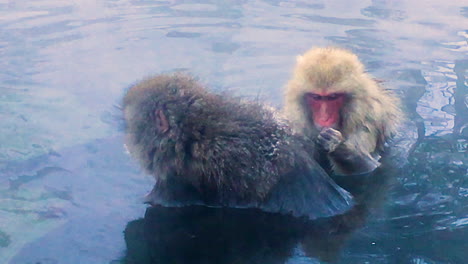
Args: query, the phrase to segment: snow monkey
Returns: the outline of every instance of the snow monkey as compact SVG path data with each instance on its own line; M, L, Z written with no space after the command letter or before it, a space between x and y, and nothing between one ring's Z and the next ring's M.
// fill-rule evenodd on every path
M363 65L353 53L339 48L315 48L298 57L292 78L288 83L285 90L285 107L284 111L287 119L292 122L296 131L317 143L314 156L319 163L327 170L332 170L337 174L347 175L365 173L373 170L380 165L379 159L385 143L396 131L402 117L399 106L399 101L391 92L384 89L368 74L364 70Z
M291 214L295 216L305 216L311 219L341 214L352 207L353 201L348 193L336 185L309 153L314 146L312 142L292 133L286 123L278 121L277 116L272 110L258 103L245 101L229 95L211 93L190 76L182 73L156 75L131 86L123 99L123 108L126 125L127 148L145 170L156 178L156 182L152 192L147 197L147 202L154 205L179 206L200 204L210 206L259 208L265 211Z

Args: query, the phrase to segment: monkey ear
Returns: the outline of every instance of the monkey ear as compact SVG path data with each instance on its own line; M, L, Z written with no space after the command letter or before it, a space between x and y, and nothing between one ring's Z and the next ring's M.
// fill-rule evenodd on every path
M169 124L165 114L164 114L163 110L159 109L155 111L155 120L156 126L161 133L164 133L168 131L169 129Z

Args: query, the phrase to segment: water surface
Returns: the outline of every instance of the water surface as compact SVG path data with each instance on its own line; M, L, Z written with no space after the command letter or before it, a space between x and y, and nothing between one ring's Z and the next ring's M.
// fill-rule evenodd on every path
M467 258L468 231L468 141L468 2L435 0L421 1L357 1L304 1L198 1L56 0L14 1L0 0L0 263L123 263L134 241L127 236L127 245L123 232L144 216L146 207L139 202L142 195L151 189L152 180L144 175L124 152L116 107L125 88L149 74L186 68L216 90L226 90L281 106L282 89L289 77L297 55L314 46L334 45L350 49L358 54L371 73L400 95L411 123L406 132L410 137L410 157L401 157L406 169L394 176L394 182L382 202L362 218L363 223L346 229L346 236L328 238L322 248L330 248L339 263L465 263ZM294 232L283 234L295 242L290 246L273 244L287 253L263 263L319 263L328 259L311 250L306 237L297 238Z

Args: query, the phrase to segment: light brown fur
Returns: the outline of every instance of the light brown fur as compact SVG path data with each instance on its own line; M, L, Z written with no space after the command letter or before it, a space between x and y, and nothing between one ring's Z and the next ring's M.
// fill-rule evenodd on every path
M285 116L294 124L296 131L312 139L316 138L320 132L314 125L308 114L304 101L304 95L309 92L322 93L347 93L348 99L341 112L342 121L339 130L343 136L346 147L356 151L373 154L383 149L383 145L390 136L395 133L402 117L399 105L399 100L389 91L384 89L368 74L364 71L364 67L355 54L341 48L314 48L297 58L297 62L292 79L288 82L285 92Z

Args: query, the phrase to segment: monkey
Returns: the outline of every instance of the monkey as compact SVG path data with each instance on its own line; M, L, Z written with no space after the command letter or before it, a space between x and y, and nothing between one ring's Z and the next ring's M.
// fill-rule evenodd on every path
M366 71L356 55L344 49L331 47L325 48L314 48L299 56L291 78L285 88L283 113L293 126L293 130L315 142L316 146L313 156L326 171L338 175L348 175L368 173L372 171L380 165L379 159L384 150L385 145L396 132L403 118L398 98L391 92L382 88Z
M304 216L312 219L342 214L353 206L353 200L350 194L335 183L309 154L315 146L301 136L293 134L287 122L278 118L277 114L270 108L258 102L246 100L226 94L216 94L209 91L189 74L178 72L170 74L159 74L143 80L129 88L123 99L123 113L126 126L126 145L129 152L147 173L153 175L156 180L153 190L148 194L146 203L174 207L192 205L203 205L216 207L257 208L270 212L289 214L300 217Z

